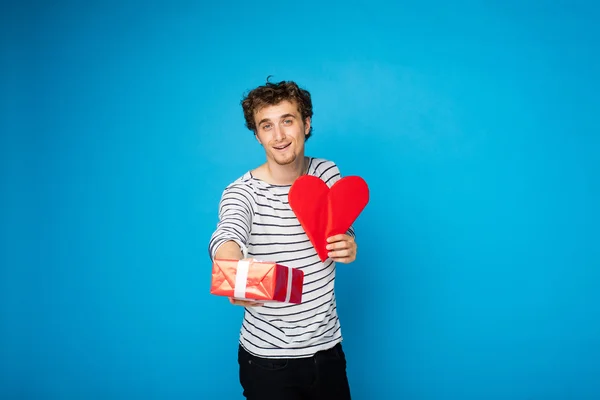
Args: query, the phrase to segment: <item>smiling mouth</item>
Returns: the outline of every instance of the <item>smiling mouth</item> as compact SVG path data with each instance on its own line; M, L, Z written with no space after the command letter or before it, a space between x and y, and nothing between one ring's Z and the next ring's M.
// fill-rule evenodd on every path
M288 144L281 146L274 146L274 148L278 150L282 150L285 149L291 145L291 143L288 143Z

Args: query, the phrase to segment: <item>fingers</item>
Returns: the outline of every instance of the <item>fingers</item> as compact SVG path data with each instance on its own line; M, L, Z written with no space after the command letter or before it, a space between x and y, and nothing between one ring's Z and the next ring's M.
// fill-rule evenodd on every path
M336 262L347 263L353 262L356 258L357 249L357 245L353 238L347 237L343 240L328 244L326 247L328 251L329 249L328 256L329 257Z
M353 261L354 260L356 256L356 252L352 250L348 249L344 249L346 250L341 250L330 252L329 251L328 256L336 262L343 259L349 259Z
M263 303L254 301L242 300L235 299L230 297L229 299L231 304L236 305L247 307L259 307L263 305Z
M327 241L329 244L325 247L329 250L337 250L355 247L355 243L354 238L348 235L344 234L335 235L328 238Z
M330 243L332 243L342 241L354 241L354 238L346 234L339 234L337 235L332 236L328 238L327 237L327 242Z
M331 243L326 246L327 250L336 250L351 249L354 244L354 242L346 241L338 241L340 242Z
M354 260L355 262L355 257L342 257L338 258L336 257L331 259L337 263L346 263L344 264L352 263Z

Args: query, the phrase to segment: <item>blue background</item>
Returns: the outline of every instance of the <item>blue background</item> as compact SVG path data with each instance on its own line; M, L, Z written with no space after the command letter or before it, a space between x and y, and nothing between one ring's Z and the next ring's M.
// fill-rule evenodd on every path
M600 67L598 8L591 2L370 2L162 2L63 2L4 5L1 14L0 139L1 192L0 207L0 397L10 399L241 399L237 377L236 346L242 310L209 293L210 273L207 244L216 223L218 201L225 185L264 160L263 152L244 125L239 103L245 91L263 83L268 75L295 80L310 90L314 100L314 136L307 144L309 155L334 159L344 175L361 174L371 186L371 201L356 223L360 259L339 269L337 294L354 399L581 400L600 398L600 191L598 74Z

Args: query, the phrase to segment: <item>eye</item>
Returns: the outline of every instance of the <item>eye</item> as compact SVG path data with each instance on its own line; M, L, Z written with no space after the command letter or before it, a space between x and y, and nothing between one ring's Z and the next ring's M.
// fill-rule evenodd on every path
M269 130L271 128L271 124L264 124L262 127L263 130Z
M285 119L284 122L285 125L291 125L293 121L291 120L293 119Z

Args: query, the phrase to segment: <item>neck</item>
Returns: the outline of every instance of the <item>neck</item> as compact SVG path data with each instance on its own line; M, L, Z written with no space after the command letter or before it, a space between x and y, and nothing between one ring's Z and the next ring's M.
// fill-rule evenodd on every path
M297 158L294 162L287 165L281 165L268 161L265 165L268 176L268 180L271 184L280 185L292 185L296 179L306 173L308 162L306 157L302 156Z

